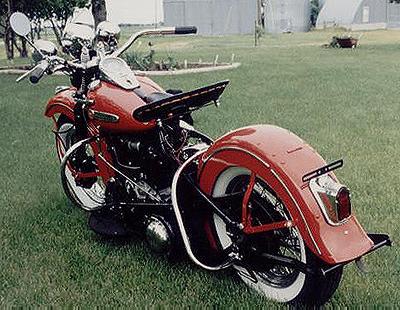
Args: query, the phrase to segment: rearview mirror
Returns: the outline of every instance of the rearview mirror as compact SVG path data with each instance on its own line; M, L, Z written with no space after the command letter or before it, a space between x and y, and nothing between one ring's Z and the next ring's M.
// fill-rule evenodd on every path
M10 25L14 32L19 35L24 37L28 35L31 31L31 27L30 22L28 18L25 14L18 12L14 12L10 17Z

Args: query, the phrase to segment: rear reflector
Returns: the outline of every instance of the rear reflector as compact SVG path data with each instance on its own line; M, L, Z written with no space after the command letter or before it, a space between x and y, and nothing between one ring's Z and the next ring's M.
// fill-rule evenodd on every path
M347 218L351 215L351 203L350 194L349 190L345 187L341 187L336 196L336 204L337 208L338 220L341 221Z

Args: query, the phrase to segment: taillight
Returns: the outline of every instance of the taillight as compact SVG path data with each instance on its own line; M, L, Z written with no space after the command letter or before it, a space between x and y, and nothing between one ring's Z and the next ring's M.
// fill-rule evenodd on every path
M327 222L332 225L342 225L351 215L351 208L350 193L348 188L338 182L328 174L326 174L319 177L311 179L309 183L310 189L314 196Z
M347 218L351 215L351 203L350 194L349 190L345 187L341 187L336 196L336 202L337 210L338 220L341 221Z

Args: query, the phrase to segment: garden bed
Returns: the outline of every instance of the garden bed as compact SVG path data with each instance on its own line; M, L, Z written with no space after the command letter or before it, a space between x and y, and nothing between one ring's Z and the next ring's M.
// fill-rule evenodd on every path
M176 75L195 73L209 72L216 71L225 70L238 68L241 64L239 63L221 63L217 64L209 63L188 63L187 66L182 66L184 67L180 69L166 70L150 70L148 71L134 70L137 75L152 76Z
M187 65L183 65L182 69L162 70L150 70L146 71L138 70L134 70L135 74L142 76L152 76L175 75L198 73L225 70L238 68L242 64L238 63L220 63L216 64L212 63L187 63ZM19 65L17 66L6 66L0 67L0 73L7 74L22 74L26 72L33 67L30 65Z

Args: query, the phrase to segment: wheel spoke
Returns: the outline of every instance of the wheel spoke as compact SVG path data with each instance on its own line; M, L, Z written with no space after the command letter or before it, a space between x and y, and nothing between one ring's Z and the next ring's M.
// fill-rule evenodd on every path
M249 174L234 175L230 182L226 183L225 191L218 194L218 196L232 194L237 192L241 192L243 196L241 203L241 211L237 203L229 203L225 206L225 210L231 209L244 226L243 232L248 233L248 237L245 242L247 247L253 247L259 253L278 255L302 261L303 248L301 246L301 236L296 233L297 229L293 224L291 216L283 202L281 201L272 188L253 172ZM299 271L294 268L282 265L282 263L271 261L266 261L264 266L262 261L254 261L250 256L245 258L245 263L249 259L248 264L248 268L255 273L259 281L262 281L265 285L280 288L285 288L291 286L298 277Z

